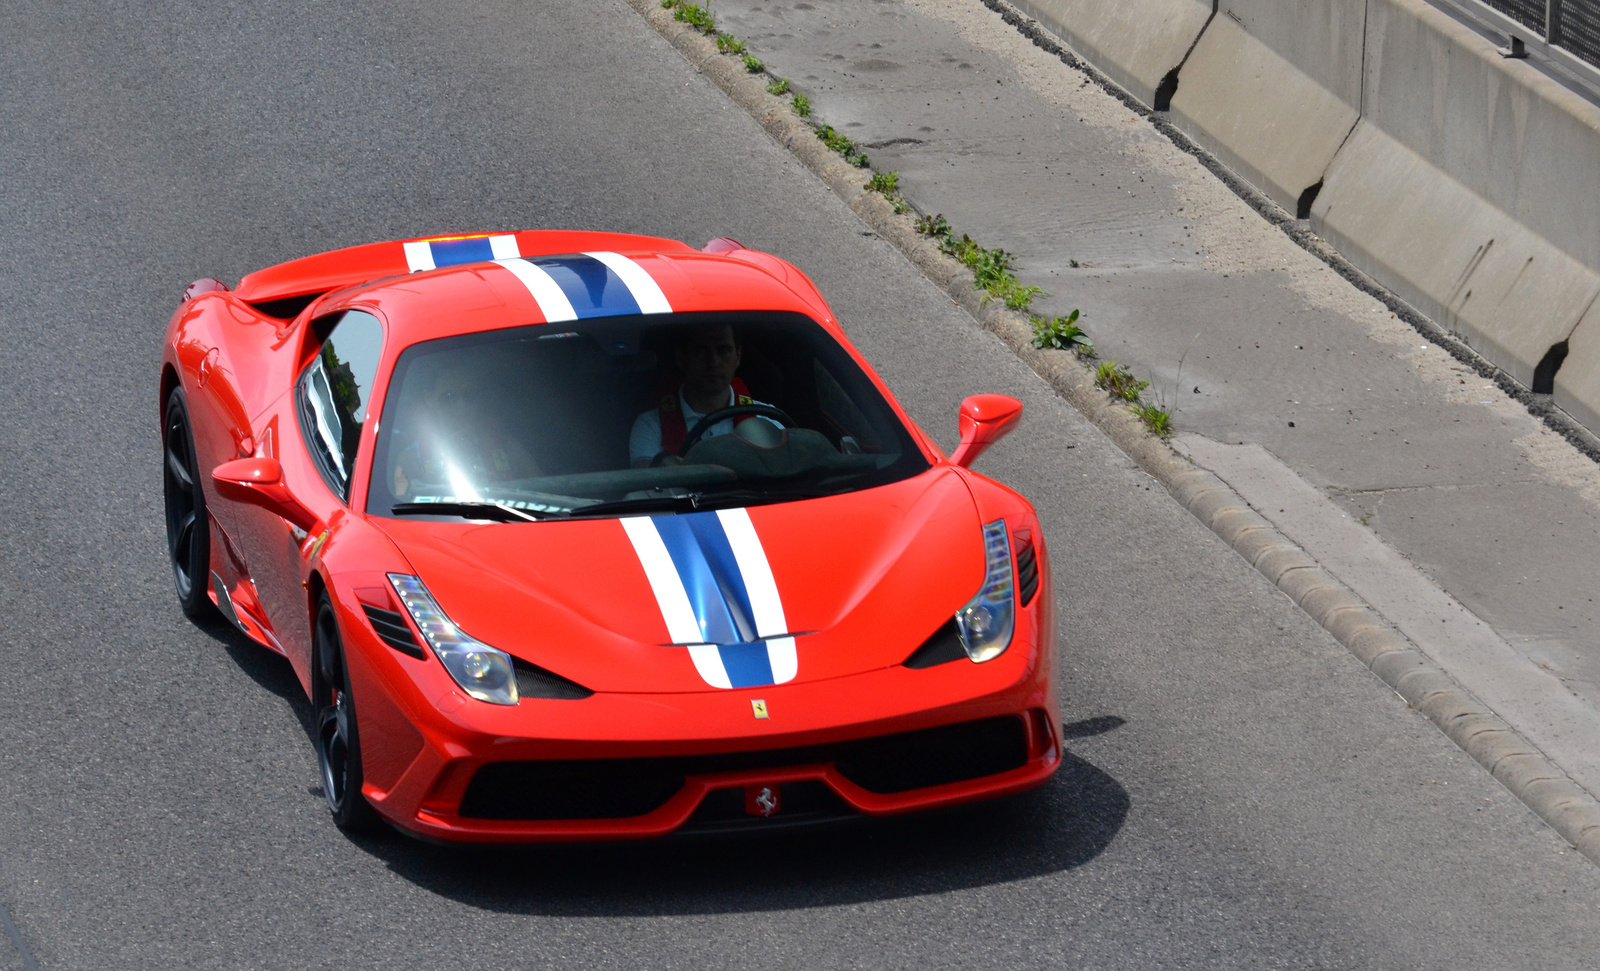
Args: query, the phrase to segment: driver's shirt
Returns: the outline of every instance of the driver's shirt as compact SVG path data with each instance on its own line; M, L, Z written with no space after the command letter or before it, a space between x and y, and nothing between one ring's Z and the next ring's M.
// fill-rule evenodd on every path
M652 409L637 416L631 431L629 443L631 464L652 460L662 449L662 438L660 409ZM692 430L706 414L695 410L685 399L680 386L678 393L679 406L687 430ZM735 425L735 418L729 418L712 425L701 438L709 438L733 432ZM730 385L726 407L732 407L736 399L736 393ZM778 427L782 427L779 423L760 416ZM764 405L768 403L751 400L751 404Z

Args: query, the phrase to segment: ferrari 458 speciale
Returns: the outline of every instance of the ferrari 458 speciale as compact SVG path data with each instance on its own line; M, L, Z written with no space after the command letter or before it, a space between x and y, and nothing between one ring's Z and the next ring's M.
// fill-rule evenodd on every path
M1019 401L977 394L960 407L960 446L949 457L912 422L854 347L810 279L786 262L722 238L699 250L673 240L606 233L540 231L381 242L299 259L250 274L232 288L209 278L190 285L168 326L160 375L166 527L179 602L191 617L217 611L251 640L286 657L310 698L323 789L336 824L351 830L382 820L421 838L466 841L612 839L817 822L946 806L1025 790L1045 782L1060 762L1060 728L1051 685L1052 605L1043 531L1028 501L968 465L1019 420Z

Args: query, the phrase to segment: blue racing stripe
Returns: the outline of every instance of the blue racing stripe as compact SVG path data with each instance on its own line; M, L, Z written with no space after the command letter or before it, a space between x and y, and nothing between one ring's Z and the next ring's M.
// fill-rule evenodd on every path
M489 261L495 258L488 236L453 240L433 241L429 244L435 267L442 267L477 262Z
M652 517L653 522L680 578L706 643L719 644L737 644L745 640L739 633L722 592L723 587L689 524L691 517L702 515L716 517L714 513Z
M677 572L706 643L715 644L732 688L772 685L775 679L766 641L758 640L750 600L739 565L717 513L705 512L651 518Z
M718 650L732 688L755 687L773 684L775 680L765 640L752 643L729 644L719 645Z
M580 319L594 317L638 314L642 312L640 306L621 277L600 261L588 256L536 257L530 261L545 271L560 287Z
M758 635L753 618L754 614L737 560L718 516L713 512L690 514L680 517L685 520L709 566L738 635L737 642L755 641Z

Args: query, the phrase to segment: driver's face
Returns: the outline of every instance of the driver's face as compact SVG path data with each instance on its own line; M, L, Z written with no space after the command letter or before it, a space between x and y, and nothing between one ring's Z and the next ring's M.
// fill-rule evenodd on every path
M426 399L433 413L447 421L459 422L470 417L477 403L477 391L471 375L467 369L458 367L448 370L438 378L432 391Z
M692 331L677 350L677 362L685 377L685 384L692 390L704 395L710 395L725 391L729 386L740 363L740 350L735 341L731 326L702 328Z

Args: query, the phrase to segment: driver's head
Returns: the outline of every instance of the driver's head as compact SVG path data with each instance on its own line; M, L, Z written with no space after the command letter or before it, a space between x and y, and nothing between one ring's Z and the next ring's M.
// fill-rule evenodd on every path
M459 421L470 416L475 409L478 401L477 383L471 370L466 364L454 364L447 367L436 376L432 389L423 396L428 408L435 415L448 421Z
M731 325L703 325L688 328L680 335L676 349L676 362L684 375L686 388L699 394L707 396L725 392L730 385L740 363L741 349Z

